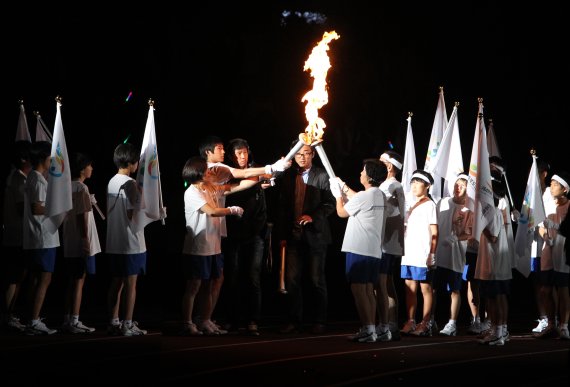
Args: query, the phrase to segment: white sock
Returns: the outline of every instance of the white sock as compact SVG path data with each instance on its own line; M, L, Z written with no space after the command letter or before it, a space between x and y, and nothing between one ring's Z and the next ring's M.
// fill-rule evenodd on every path
M454 325L452 326L456 326L456 320L450 319L448 323Z
M79 319L79 315L73 315L72 317L71 315L71 319L70 321L72 325L76 325L78 323Z
M131 328L132 326L132 320L124 320L124 324L127 328Z
M375 333L376 331L376 327L373 323L372 325L366 325L365 328L367 333Z
M120 321L119 318L113 318L112 320L111 318L110 324L115 326L120 325Z

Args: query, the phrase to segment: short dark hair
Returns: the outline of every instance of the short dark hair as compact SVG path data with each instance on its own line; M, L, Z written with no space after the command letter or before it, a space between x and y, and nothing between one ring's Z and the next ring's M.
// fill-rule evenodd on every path
M183 168L182 172L182 176L183 180L189 184L192 184L203 180L207 169L207 161L203 157L199 156L194 156L187 160Z
M70 170L71 178L79 178L83 169L92 164L92 158L88 155L84 153L76 152L70 155Z
M136 164L139 160L139 155L135 148L132 144L128 143L121 143L115 148L114 152L113 161L117 168L127 168L131 164Z
M217 136L211 135L203 139L199 146L199 155L203 157L203 158L207 158L206 150L207 151L214 152L215 146L219 144L223 144L223 142L221 138Z
M51 155L51 150L52 144L46 141L38 141L33 143L30 149L30 162L33 168L35 168L39 165L44 162L45 159Z
M422 175L429 179L429 185L433 185L434 181L433 177L429 172L419 169L418 169L414 171L412 175L417 173ZM426 183L426 181L420 178L412 178L411 181L413 181L415 180L423 182L425 185Z
M372 186L377 187L386 179L387 173L387 168L385 164L378 159L370 158L363 161L364 168L369 179L369 182Z
M253 156L250 148L248 143L245 139L239 138L234 138L229 141L227 149L230 154L230 160L232 164L237 167L238 165L235 159L235 150L244 148L247 149L248 155L248 164L251 165L253 164Z

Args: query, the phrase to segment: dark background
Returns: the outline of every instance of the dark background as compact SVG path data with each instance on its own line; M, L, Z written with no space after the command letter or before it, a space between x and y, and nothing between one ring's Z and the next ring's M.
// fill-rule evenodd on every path
M155 117L164 204L169 208L165 226L155 222L145 229L149 251L149 275L141 281L141 302L177 313L182 287L176 270L184 236L182 165L197 152L198 143L205 135L214 134L226 140L239 136L248 139L257 162L267 164L286 154L291 143L306 126L302 96L312 88L312 77L302 69L305 61L325 31L335 30L341 38L331 42L329 53L332 66L328 73L329 103L319 111L327 125L323 146L337 175L356 188L362 158L376 157L391 144L403 155L408 112L414 112L412 122L418 167L423 167L438 98L439 87L443 85L448 116L456 101L460 103L458 116L465 164L469 161L477 116L477 98L484 98L485 120L493 119L499 148L507 164L510 185L516 208L520 208L531 161L529 150L533 148L557 170L568 169L566 156L568 67L566 62L567 32L560 7L549 2L534 3L533 8L498 4L492 1L464 2L351 2L268 1L259 6L249 2L189 4L179 8L160 3L149 7L137 3L129 9L100 3L40 8L17 4L15 12L2 12L0 27L3 70L0 111L3 122L1 139L6 148L14 139L18 117L18 100L23 98L33 139L36 121L32 112L38 110L52 131L56 111L55 96L63 97L62 118L68 150L89 152L95 159L93 176L87 183L104 209L106 184L116 171L111 159L114 147L126 139L140 147L148 112L148 99L155 100ZM338 237L331 249L329 285L332 299L346 301L332 304L352 309L344 280L342 255L338 252L345 224L332 215L331 220ZM319 12L327 21L311 24L301 17L283 17L282 10ZM99 236L104 244L104 222L99 222ZM8 173L8 164L3 151L3 176ZM97 304L105 304L98 292Z

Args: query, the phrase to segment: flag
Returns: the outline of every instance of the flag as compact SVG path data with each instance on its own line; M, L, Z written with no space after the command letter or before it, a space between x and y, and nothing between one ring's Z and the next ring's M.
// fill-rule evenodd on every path
M61 104L58 99L57 106L57 111L54 130L54 134L51 151L51 160L48 172L48 180L47 194L45 206L45 215L51 224L53 233L61 225L68 211L72 209L72 196L71 179L69 159L62 123L61 112Z
M133 223L137 231L143 230L145 226L151 222L165 218L162 199L160 175L155 128L154 113L154 108L151 104L149 111L142 144L137 175L136 180L141 192L140 208L135 212L134 221Z
M501 157L498 146L497 140L495 135L493 121L489 119L489 127L487 133L487 146L489 153L490 157L494 156Z
M522 205L515 238L516 269L527 278L530 273L531 247L537 225L546 219L546 213L543 201L543 197L536 160L537 156L533 155L533 159L531 168L527 182L527 185Z
M467 202L468 208L474 213L473 232L473 237L478 241L483 230L493 217L495 204L494 203L488 153L482 103L480 104L469 168L467 191L468 198Z
M41 117L39 113L40 112L35 112L36 117L37 121L36 126L36 131L35 142L44 141L51 143L52 143L52 135L48 129L47 126Z
M15 141L27 141L31 143L31 139L24 107L23 102L24 101L20 101L20 110L18 123L17 130L15 138Z
M446 182L443 187L442 197L447 197L452 196L454 186L457 175L464 173L463 161L457 116L458 112L458 103L456 103L445 131L437 153L430 165L428 172L432 173L435 181L440 180L439 178L444 178Z
M424 170L431 173L433 160L435 159L439 150L444 133L448 125L448 121L447 116L444 98L443 87L440 87L438 102L434 119L424 167ZM430 193L433 199L437 202L441 197L442 192L441 179L434 178L434 183L430 188Z
M402 183L404 192L406 199L406 208L409 208L415 200L412 196L411 189L411 177L413 173L417 168L414 142L411 123L412 119L412 115L410 112L407 121L408 121L405 148L403 165L402 172Z

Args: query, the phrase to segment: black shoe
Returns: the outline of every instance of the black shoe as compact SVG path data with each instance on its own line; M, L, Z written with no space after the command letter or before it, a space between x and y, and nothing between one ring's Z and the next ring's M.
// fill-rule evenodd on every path
M288 334L299 333L299 330L297 326L291 323L281 329L279 332L283 334Z
M323 324L314 324L311 329L311 332L314 334L324 334L326 331L326 326Z

